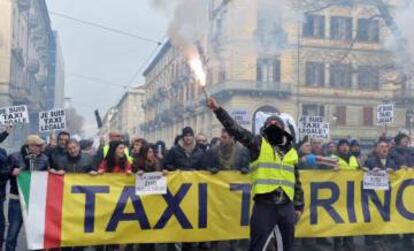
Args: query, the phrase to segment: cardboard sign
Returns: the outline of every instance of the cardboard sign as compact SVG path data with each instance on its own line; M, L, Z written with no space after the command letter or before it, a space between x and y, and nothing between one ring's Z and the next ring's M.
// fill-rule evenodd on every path
M136 195L149 195L166 194L167 192L167 178L160 172L154 172L152 173L146 173L141 176L137 175L136 178L136 182L135 187Z
M4 125L7 124L13 125L18 124L26 124L30 122L29 117L28 110L26 105L22 105L18 106L12 106L8 107L0 108L0 124Z
M231 113L231 117L240 125L249 125L250 123L250 119L249 114L247 110L232 110Z
M389 190L389 176L387 172L382 170L383 171L370 171L364 174L363 183L363 189L370 190Z
M39 113L39 132L43 133L44 132L48 132L58 130L65 130L66 128L66 117L64 109L53 109L55 110L44 111Z
M379 105L377 108L377 125L393 124L394 112L394 105L392 104L382 104L384 105Z
M323 117L317 116L302 116L299 121L299 132L301 136L307 135L310 137L316 138L327 139L329 136L329 123L323 121Z

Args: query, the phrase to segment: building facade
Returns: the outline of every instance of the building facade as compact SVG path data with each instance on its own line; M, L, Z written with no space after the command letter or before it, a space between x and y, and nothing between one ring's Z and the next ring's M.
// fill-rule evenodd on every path
M133 87L126 91L124 95L121 98L117 105L109 109L109 110L105 115L103 119L103 125L99 133L102 136L106 136L112 131L117 131L123 134L127 134L131 137L135 137L138 136L142 138L141 125L144 121L144 111L142 107L144 97L145 93L145 89L141 86L136 86L138 87Z
M246 128L258 133L261 125L256 124L259 112L271 113L278 112L289 113L295 118L305 115L322 116L331 126L331 137L335 139L351 136L365 142L372 142L386 129L390 136L406 126L406 106L402 105L398 96L400 84L396 85L392 80L395 74L391 69L393 54L386 47L387 40L391 35L389 29L383 20L375 17L381 13L371 5L354 4L331 6L295 6L294 1L289 1L288 9L280 9L277 1L247 1L211 0L208 12L210 27L203 45L208 60L207 69L207 91ZM193 79L185 58L171 43L167 41L143 74L146 79L145 122L142 128L147 139L153 141L164 139L169 145L184 126L192 126L195 131L204 133L211 137L219 135L221 127L213 113L205 108L205 100L200 87ZM376 125L376 106L385 103L395 103L394 123L385 127ZM306 11L299 8L314 8Z
M44 0L0 0L0 106L27 105L29 109L30 120L30 124L17 126L8 140L10 147L17 147L29 133L36 133L38 130L38 112L48 108L47 101L47 88L49 80L51 58L50 53L53 42L53 33L51 29L50 21L46 4Z

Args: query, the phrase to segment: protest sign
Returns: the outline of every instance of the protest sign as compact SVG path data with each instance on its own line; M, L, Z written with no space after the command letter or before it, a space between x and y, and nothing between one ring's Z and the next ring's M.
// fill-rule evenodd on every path
M247 110L232 110L231 113L232 118L239 124L242 125L249 125L250 123L250 119L249 114Z
M146 173L140 176L141 175L136 175L136 183L135 185L136 195L145 195L166 194L167 192L167 178L160 172L154 172L152 173Z
M317 116L302 116L299 120L299 132L301 136L308 135L306 136L317 138L327 139L329 136L329 123L323 121L323 117Z
M21 105L17 106L12 106L8 107L0 108L0 124L4 125L5 124L15 125L16 124L26 124L30 122L29 117L28 110L26 105Z
M393 124L394 114L394 105L392 104L383 104L378 106L377 107L377 125Z
M66 120L65 111L62 109L53 109L55 110L44 111L39 113L39 132L43 133L44 132L48 132L56 130L65 130L66 128Z
M389 190L389 176L387 172L385 171L371 171L364 174L363 183L363 189L370 190Z

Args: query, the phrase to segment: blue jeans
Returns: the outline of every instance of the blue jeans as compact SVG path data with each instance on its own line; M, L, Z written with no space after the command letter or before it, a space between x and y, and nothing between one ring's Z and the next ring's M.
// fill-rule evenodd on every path
M6 251L15 251L16 247L17 241L18 236L23 223L21 208L19 200L14 199L10 199L9 201L8 216L9 228L8 226L6 241Z

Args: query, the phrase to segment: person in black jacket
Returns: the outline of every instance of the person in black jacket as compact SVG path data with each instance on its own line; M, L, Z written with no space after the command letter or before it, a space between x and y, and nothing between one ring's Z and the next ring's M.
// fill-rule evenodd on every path
M182 170L187 171L204 169L202 167L202 162L204 154L203 150L196 146L193 129L190 127L185 127L182 131L182 137L179 141L177 145L171 148L167 155L164 159L164 165L166 169L170 171L177 170Z
M166 156L163 161L164 169L171 171L177 170L190 171L199 170L203 169L202 167L202 163L204 152L201 148L197 147L194 136L194 130L190 127L183 128L181 137L177 143L177 145L173 146ZM187 251L192 250L193 244L191 243L184 243L182 247L182 251ZM169 250L171 250L171 244L169 244Z
M391 158L393 158L398 168L402 168L413 167L414 165L414 152L409 146L410 139L409 136L403 133L399 133L394 139L395 145L390 151Z
M375 145L375 149L373 153L368 158L365 162L363 169L365 171L376 171L385 170L390 173L395 172L398 168L394 160L389 153L389 143L383 139L379 139ZM388 248L384 236L379 235L375 236L366 236L366 243L373 246L374 250L382 251L389 250L389 246ZM391 236L394 238L399 236Z
M250 244L249 251L266 250L270 243L271 237L276 233L276 239L281 238L282 242L278 242L278 246L282 246L283 250L288 251L292 248L294 237L294 231L296 223L303 211L304 204L303 191L299 177L299 172L296 164L292 168L294 176L294 182L284 180L279 183L272 179L265 180L260 178L254 181L253 185L270 184L276 186L275 190L265 193L259 193L254 195L254 206L251 218L250 230ZM213 98L209 98L207 104L210 109L214 112L217 118L230 134L234 136L236 140L243 144L250 152L250 161L255 162L261 155L272 154L268 150L268 146L272 147L274 159L279 159L282 163L287 155L296 155L296 161L297 163L297 152L291 147L295 136L295 132L293 124L279 116L272 116L267 119L261 131L261 135L254 135L249 131L238 125L228 113L218 105L217 101ZM288 196L286 190L281 187L285 184L290 187L294 192L292 196ZM263 166L256 167L252 172L262 170L267 164L263 162ZM268 163L275 168L280 165L273 163ZM285 172L280 169L276 169L280 172ZM261 151L266 148L265 152Z
M57 140L57 146L47 148L45 152L49 159L50 165L52 168L57 169L57 166L56 166L58 159L62 158L62 157L66 156L67 152L67 145L70 139L70 135L67 131L62 131L58 133Z
M55 168L50 168L50 172L55 174L62 175L66 173L88 173L96 170L93 159L90 155L81 152L79 143L77 140L71 139L67 146L67 154L64 156L62 156L56 161Z
M23 222L20 204L16 178L20 173L22 171L47 171L49 167L48 157L41 152L44 144L44 141L37 135L29 135L26 140L20 151L10 155L8 159L8 167L10 174L10 190L8 212L8 219L9 225L7 230L6 245L6 251L13 251L16 249L17 239Z
M9 178L9 171L7 165L7 152L4 148L0 148L0 247L2 247L4 240L5 224L6 224L5 220L4 211L4 202L6 199L6 188L7 182ZM12 128L13 127L9 125L5 125L5 129L0 135L0 143L2 143L8 136Z

